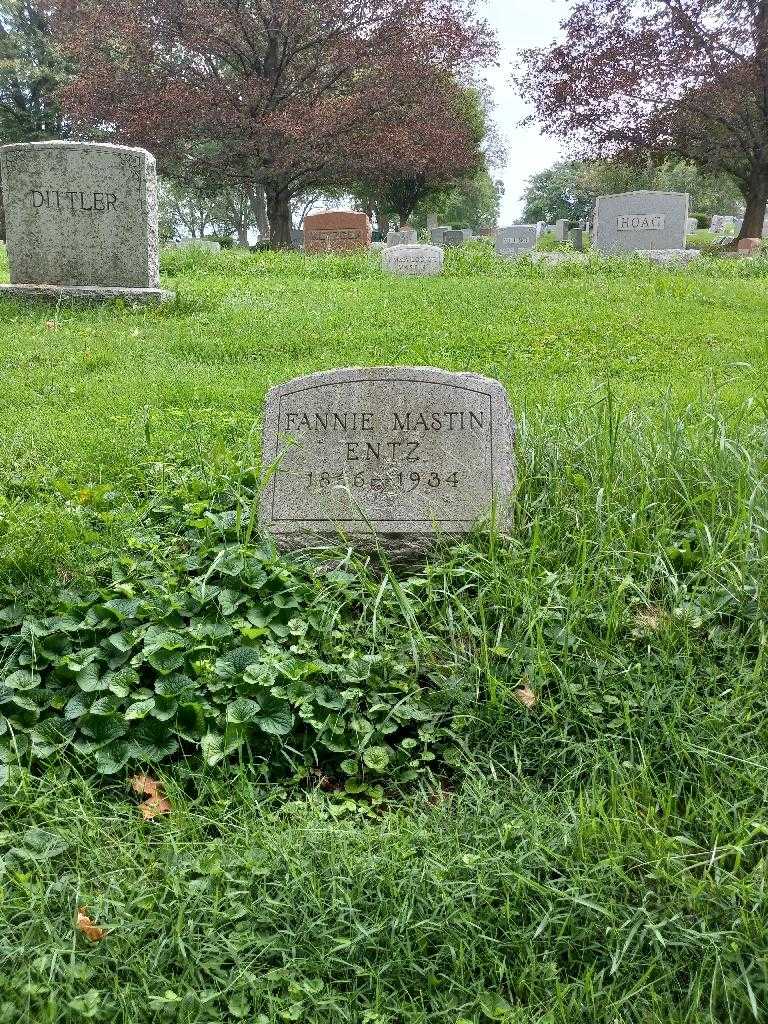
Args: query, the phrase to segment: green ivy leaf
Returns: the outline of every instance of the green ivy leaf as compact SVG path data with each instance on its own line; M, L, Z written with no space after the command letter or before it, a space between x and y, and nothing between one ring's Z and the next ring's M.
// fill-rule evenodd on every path
M389 748L384 746L370 746L363 751L362 760L366 767L375 772L382 773L387 769L391 759L391 752Z
M108 689L108 683L100 677L99 664L92 662L79 670L76 677L77 683L81 690L88 692L92 692L104 690Z
M107 716L111 715L118 710L119 704L118 698L112 692L107 694L94 700L89 709L91 715Z
M31 671L20 669L12 673L3 680L4 685L12 689L21 690L27 690L35 688L39 685L41 678L38 673Z
M76 726L76 722L63 720L57 717L51 717L37 723L30 732L30 736L32 744L32 751L35 756L46 757L65 746L73 736Z
M172 651L160 649L152 652L148 657L147 660L152 667L162 674L168 674L175 672L183 666L184 662L184 654L178 651Z
M253 700L241 697L235 700L227 709L226 719L229 723L238 725L247 724L253 724L257 722L261 713L261 709L260 704Z
M95 753L95 761L98 772L105 775L115 774L123 768L130 758L131 747L129 743L121 739L98 749Z
M136 720L145 718L155 707L155 699L151 697L146 699L134 702L125 710L124 714L125 720Z
M179 698L186 694L195 690L196 685L192 679L185 675L181 674L175 674L158 679L155 684L155 691L159 696L173 698Z
M125 735L128 728L123 718L117 715L105 716L88 714L79 719L79 727L81 732L98 746L102 746Z
M64 709L64 715L65 719L76 719L86 714L89 710L93 697L80 692L76 692L67 703Z
M152 761L158 761L175 753L178 748L178 742L171 734L168 727L152 718L144 719L131 733L132 751L137 758Z
M260 711L255 723L260 730L268 734L280 736L289 733L293 725L294 718L290 706L287 702L268 694L259 699Z
M208 733L203 736L201 742L201 747L204 759L209 766L219 763L223 758L236 751L245 741L245 736L236 726L233 730L228 728L224 735L217 733Z

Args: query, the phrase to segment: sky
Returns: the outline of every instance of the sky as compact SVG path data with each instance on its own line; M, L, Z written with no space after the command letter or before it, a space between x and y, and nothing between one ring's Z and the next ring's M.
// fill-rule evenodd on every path
M518 124L528 110L508 81L517 50L531 46L546 45L558 36L558 27L568 8L567 0L484 0L484 15L497 30L502 49L499 68L491 70L486 76L493 90L496 104L495 119L507 147L506 167L494 173L504 179L505 191L500 218L500 225L514 223L519 216L521 208L520 198L527 179L533 173L546 169L560 157L560 144L543 134L537 126L522 128Z

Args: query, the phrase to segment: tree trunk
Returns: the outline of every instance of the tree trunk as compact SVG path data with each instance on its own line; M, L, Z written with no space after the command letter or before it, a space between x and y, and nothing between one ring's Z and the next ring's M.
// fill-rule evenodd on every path
M388 215L379 209L375 209L376 222L379 231L385 239L390 227L390 221Z
M259 233L260 240L263 241L268 237L269 231L269 224L267 216L265 191L262 187L258 186L253 189L251 200L251 209L254 223Z
M768 171L755 170L751 175L748 188L745 195L747 205L741 229L737 241L744 238L762 238L768 198Z
M270 228L269 235L271 249L291 249L291 217L290 200L288 195L276 189L268 189L266 193L267 207L267 214Z

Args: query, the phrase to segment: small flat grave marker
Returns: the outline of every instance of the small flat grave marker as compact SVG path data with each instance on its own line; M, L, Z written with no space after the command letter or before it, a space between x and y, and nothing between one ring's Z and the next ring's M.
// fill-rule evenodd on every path
M442 247L434 245L418 244L404 244L388 247L382 254L382 266L384 270L395 275L404 276L435 276L442 273L444 262L444 251Z
M420 555L441 535L465 534L495 509L497 522L505 525L514 481L513 418L506 391L499 382L473 373L456 373L429 367L337 368L288 381L268 392L264 417L263 454L265 470L276 466L262 493L261 522L283 549L340 542L344 536L363 549L375 547L377 542L397 560Z

